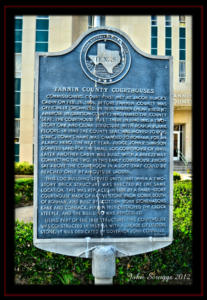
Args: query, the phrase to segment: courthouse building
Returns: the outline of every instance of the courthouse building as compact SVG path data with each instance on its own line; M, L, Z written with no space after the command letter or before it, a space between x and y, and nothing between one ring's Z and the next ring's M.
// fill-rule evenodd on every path
M183 160L192 161L192 84L191 80L192 68L192 16L173 16L108 16L101 16L101 25L110 26L119 29L127 34L138 48L146 53L154 55L168 55L173 56L173 92L174 114L174 160L179 161ZM56 52L64 50L70 47L78 38L83 33L94 26L94 16L36 16L27 15L15 17L15 123L15 135L14 139L15 147L15 161L26 161L33 164L34 154L34 83L35 61L35 52Z

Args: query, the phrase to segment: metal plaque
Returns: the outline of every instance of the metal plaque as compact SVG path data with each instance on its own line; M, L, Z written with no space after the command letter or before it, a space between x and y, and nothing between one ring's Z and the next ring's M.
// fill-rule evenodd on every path
M173 157L172 144L173 120L172 91L172 57L162 56L154 56L144 53L137 48L126 34L117 29L109 27L98 27L83 34L71 48L57 53L36 53L35 100L35 163L34 198L34 245L42 249L67 255L87 257L91 257L91 250L100 245L111 245L117 249L117 256L133 255L154 250L169 245L172 241L173 179Z

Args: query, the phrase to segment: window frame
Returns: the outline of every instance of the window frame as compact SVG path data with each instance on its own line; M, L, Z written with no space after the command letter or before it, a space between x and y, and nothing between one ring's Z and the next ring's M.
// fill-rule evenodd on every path
M153 16L155 15L151 16L151 55L157 55L158 45L158 31L157 20L157 16ZM156 46L154 48L154 42Z
M49 16L43 16L39 15L41 16L36 16L36 22L35 39L35 52L48 52L49 34L49 20L50 22ZM42 21L43 20L47 20L48 22L48 24L47 29L37 28L38 26L38 21ZM47 33L47 39L43 40L37 40L37 36L42 32ZM39 50L39 48L37 48L41 46L44 46L45 48Z
M14 160L15 162L19 162L20 154L20 143L18 142L16 143L14 143ZM16 154L16 146L18 149L18 154Z
M22 53L22 46L23 30L23 16L18 16L18 15L14 17L14 52L17 53ZM16 28L16 20L21 20L21 25L20 27L22 28ZM18 33L20 34L20 40L16 39L17 35L15 34ZM20 47L17 47L18 46Z
M155 15L151 15L151 28L153 26L157 26L157 16Z
M165 27L172 27L171 16L170 15L166 15L165 18Z
M179 25L180 23L179 30L179 82L182 83L186 81L186 30L185 26L182 25L181 21L181 17L184 17L183 25L184 23L185 25L185 16L179 16Z
M186 20L185 15L179 15L179 26L181 27L185 27L186 25Z
M14 121L14 139L15 141L13 142L18 143L19 143L20 135L20 118L15 118ZM18 124L18 126L15 125Z
M95 15L89 15L88 18L88 29L94 28L94 19ZM100 26L105 26L105 24L106 20L105 15L100 15L101 20L100 22Z
M16 89L16 81L14 84L14 98L15 114L15 119L19 119L20 117L21 100L21 78L17 77L13 78L16 80L14 81L18 80L20 81L19 88L20 89ZM19 102L18 104L15 102L16 96L17 95L19 95ZM17 106L19 109L19 113L17 117L16 115L16 110Z
M171 56L172 52L172 27L171 16L165 16L165 55L170 56ZM169 41L170 43L170 48L168 44L168 43Z
M185 82L186 76L186 61L184 60L180 60L179 63L179 80L180 84L181 82Z

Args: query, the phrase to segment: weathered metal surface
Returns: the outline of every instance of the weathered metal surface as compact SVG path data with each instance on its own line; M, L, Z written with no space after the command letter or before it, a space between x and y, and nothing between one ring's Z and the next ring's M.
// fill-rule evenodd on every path
M110 245L118 249L118 256L138 254L166 246L172 242L172 129L173 112L171 91L172 81L172 61L170 57L150 56L137 49L127 35L117 29L106 27L100 27L84 33L70 49L57 53L38 53L36 61L36 112L35 173L34 242L37 247L63 254L86 257L92 255L90 250L99 245Z

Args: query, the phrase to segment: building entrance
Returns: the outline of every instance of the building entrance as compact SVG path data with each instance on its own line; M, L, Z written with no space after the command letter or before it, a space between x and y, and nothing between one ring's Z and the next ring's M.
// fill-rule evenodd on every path
M181 158L181 154L183 151L183 125L174 125L174 133L173 131L174 141L173 160L175 161L179 161Z
M180 144L180 135L179 137L180 133L175 131L174 132L174 150L173 159L177 161L179 160L180 154L179 156Z

